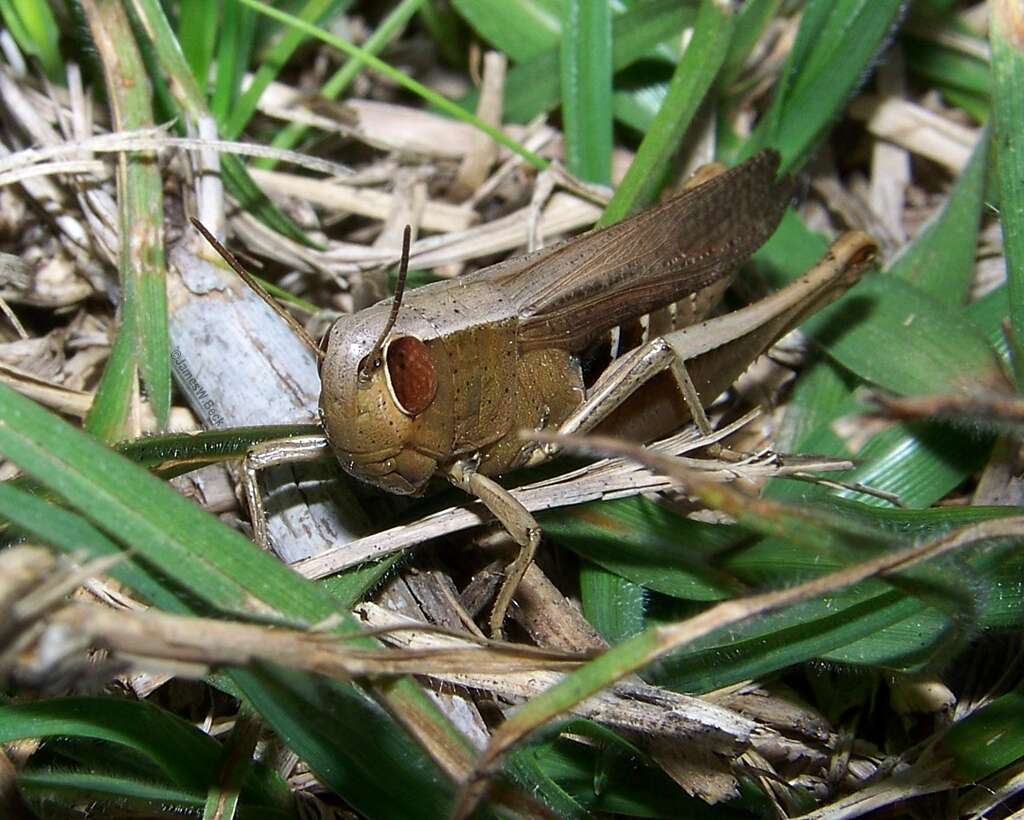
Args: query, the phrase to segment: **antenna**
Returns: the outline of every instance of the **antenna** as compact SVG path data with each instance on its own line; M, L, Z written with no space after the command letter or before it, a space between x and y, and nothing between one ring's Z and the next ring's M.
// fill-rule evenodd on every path
M323 361L324 353L320 346L309 334L307 330L271 296L259 281L245 269L233 254L213 236L211 232L195 217L189 217L192 224L244 282L274 310L279 316L285 320L304 344L311 349L318 361Z
M359 376L363 382L367 381L373 371L382 365L381 352L386 340L396 321L404 292L409 260L411 240L411 226L407 225L404 232L402 254L394 298L389 317L381 333L360 367Z

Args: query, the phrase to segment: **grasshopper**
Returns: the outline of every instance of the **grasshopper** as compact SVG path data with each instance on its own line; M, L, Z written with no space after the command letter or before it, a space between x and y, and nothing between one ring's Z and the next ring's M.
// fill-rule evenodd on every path
M709 426L703 408L729 387L755 357L815 310L845 291L874 257L875 246L868 236L854 231L841 237L821 264L779 292L741 310L629 344L627 328L654 311L680 302L676 315L698 316L728 285L736 268L773 234L794 193L791 177L778 178L778 154L767 150L732 169L707 175L673 198L616 225L469 274L403 293L410 246L407 228L396 296L336 321L320 349L322 386L318 411L325 434L257 445L244 460L242 481L256 540L265 544L266 532L256 471L274 464L306 460L332 451L348 474L391 493L420 494L437 478L443 478L480 500L521 547L495 599L489 627L500 636L505 614L539 544L541 530L534 518L494 477L550 458L556 450L524 441L520 431L543 430L580 434L597 429L651 440L692 420L706 431ZM199 223L194 224L247 282L252 278ZM603 353L610 363L593 377L594 352ZM662 392L639 390L661 379ZM664 401L665 373L672 399Z

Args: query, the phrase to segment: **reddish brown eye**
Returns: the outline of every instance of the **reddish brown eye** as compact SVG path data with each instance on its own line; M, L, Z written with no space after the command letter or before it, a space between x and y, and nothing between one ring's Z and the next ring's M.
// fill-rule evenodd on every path
M404 336L392 340L387 346L386 357L388 381L400 410L408 415L415 416L426 410L432 402L437 392L437 379L431 356L425 343L413 336Z

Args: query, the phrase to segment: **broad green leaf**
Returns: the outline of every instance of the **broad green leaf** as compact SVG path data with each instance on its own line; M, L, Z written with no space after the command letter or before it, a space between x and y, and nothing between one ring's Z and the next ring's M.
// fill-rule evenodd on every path
M861 378L900 395L935 393L981 388L998 389L1007 385L1002 369L988 344L961 309L949 306L900 279L890 276L870 276L837 303L825 308L805 323L803 329L838 362Z
M580 583L580 595L583 613L589 623L612 645L636 634L644 628L644 614L647 595L645 588L625 578L621 575L607 570L598 565L586 561L581 564L579 577Z
M612 62L614 71L620 71L648 54L650 50L666 39L677 35L695 19L695 7L681 4L676 0L651 0L612 18ZM550 50L510 70L506 81L504 110L506 119L513 122L527 122L540 113L552 110L560 103L559 49L555 46ZM475 107L477 96L475 92L459 101L467 110Z
M527 62L557 47L560 38L563 7L561 3L550 0L454 0L453 6L478 34L496 48L507 53L511 60L518 63Z
M939 751L953 760L953 776L965 783L973 783L990 775L1019 760L1024 754L1024 732L1020 731L1024 723L1024 694L1018 689L1001 696L954 724L941 740Z
M985 131L980 137L969 162L953 188L943 208L936 216L888 267L887 273L913 283L936 298L954 305L961 305L966 297L974 272L978 231L983 210L988 161L989 132Z

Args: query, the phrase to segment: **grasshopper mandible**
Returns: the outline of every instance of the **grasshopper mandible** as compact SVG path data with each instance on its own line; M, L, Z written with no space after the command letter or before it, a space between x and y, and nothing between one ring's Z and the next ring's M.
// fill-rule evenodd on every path
M468 275L402 293L410 238L407 230L396 297L337 320L327 335L322 357L319 411L325 434L259 445L246 458L242 477L257 542L266 543L266 529L255 474L266 466L334 453L345 470L362 481L396 494L418 494L440 476L479 499L521 546L495 599L490 626L498 636L511 599L538 546L541 531L534 518L493 477L543 460L554 453L522 440L521 430L551 430L568 433L623 429L614 417L641 387L666 370L671 376L681 409L644 427L648 440L692 420L707 428L703 407L725 390L755 357L809 314L847 289L875 254L874 243L857 231L840 238L822 264L783 290L747 308L611 352L611 364L591 382L582 362L591 352L625 336L622 327L656 310L681 301L694 314L726 288L735 269L773 234L794 192L791 177L777 178L778 154L764 151L735 168L716 174L669 200L620 223ZM196 222L197 226L240 274L249 278L229 253Z

